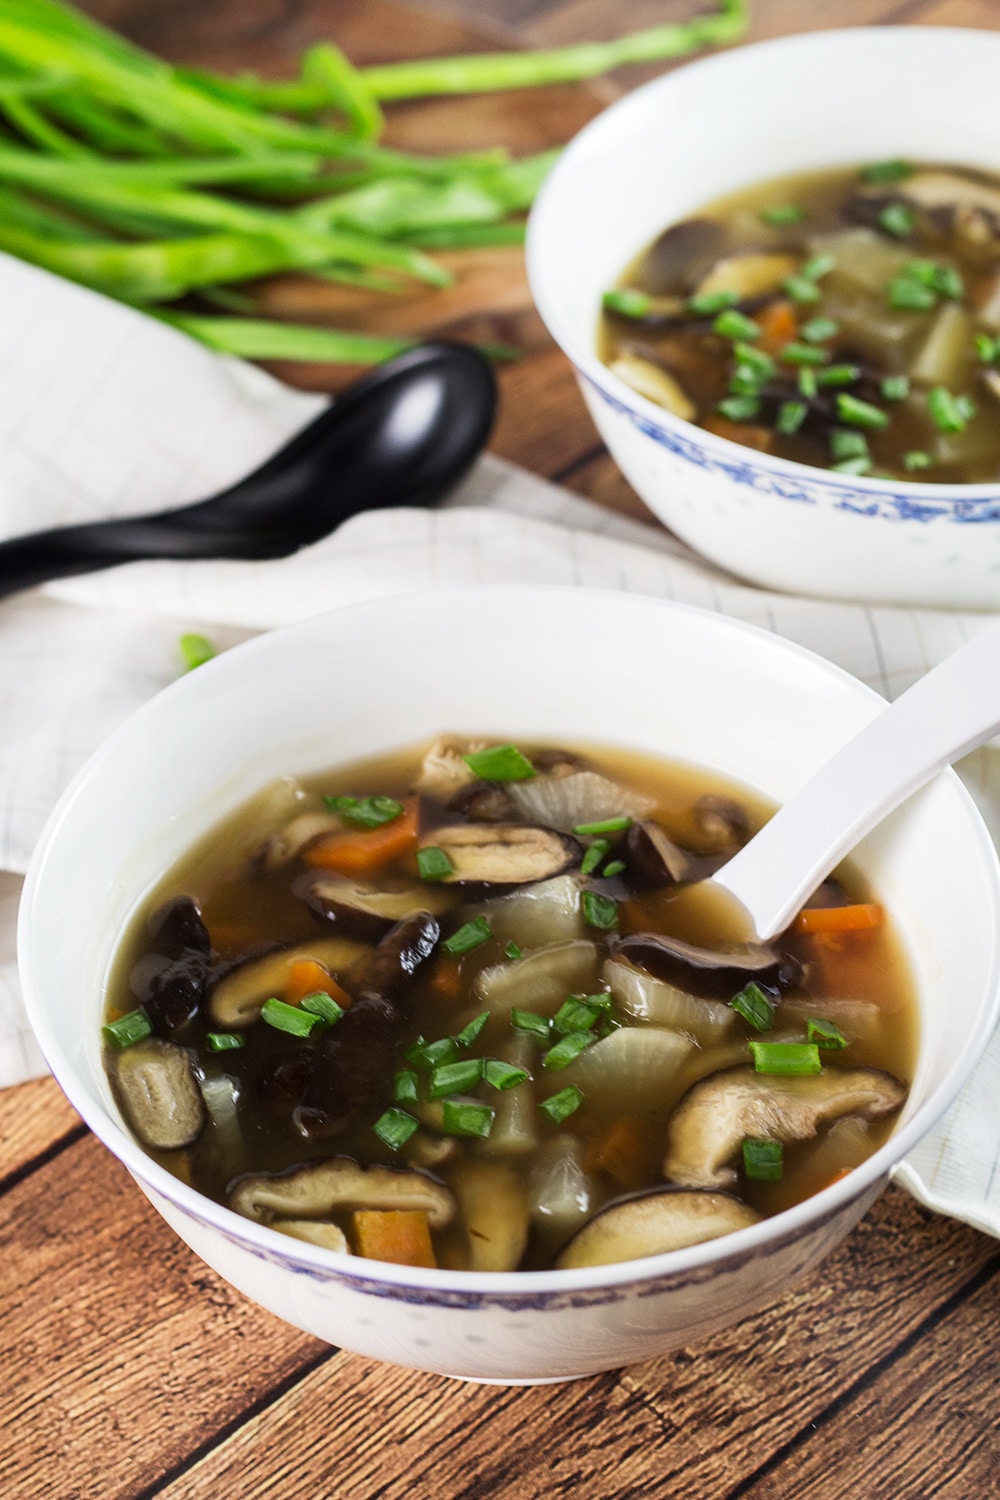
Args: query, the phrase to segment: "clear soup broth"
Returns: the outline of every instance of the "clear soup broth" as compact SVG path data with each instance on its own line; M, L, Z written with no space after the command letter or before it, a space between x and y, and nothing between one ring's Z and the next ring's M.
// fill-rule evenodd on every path
M861 1163L890 1133L915 1063L916 1013L906 962L875 898L848 872L825 884L771 951L736 944L694 886L752 834L770 810L743 790L688 767L593 748L485 745L452 739L270 787L200 842L163 880L125 934L112 976L104 1032L107 1072L125 1118L149 1153L202 1193L294 1237L371 1258L468 1270L546 1269L628 1259L731 1232L795 1204Z

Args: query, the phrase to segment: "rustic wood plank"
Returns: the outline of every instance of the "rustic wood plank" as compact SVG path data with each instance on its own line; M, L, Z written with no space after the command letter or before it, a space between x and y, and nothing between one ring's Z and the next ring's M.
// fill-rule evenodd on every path
M82 1127L80 1118L51 1077L45 1077L0 1091L0 1190L4 1181L25 1171L33 1161L54 1149L62 1141L73 1138Z

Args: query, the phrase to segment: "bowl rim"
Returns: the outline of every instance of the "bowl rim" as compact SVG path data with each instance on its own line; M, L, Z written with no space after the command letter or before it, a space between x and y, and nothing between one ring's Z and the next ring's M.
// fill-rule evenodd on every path
M525 248L526 272L533 300L547 330L581 377L609 404L682 442L701 447L720 464L754 470L827 494L833 500L869 495L873 501L893 498L923 502L944 513L959 506L973 513L980 503L995 503L1000 497L1000 479L967 484L888 479L862 475L850 476L849 482L827 470L751 449L680 418L637 392L612 372L554 306L547 288L550 280L544 235L552 201L567 176L608 128L655 105L664 94L669 98L682 80L714 77L756 66L761 57L786 52L798 56L866 45L899 47L902 42L935 49L946 36L950 44L978 51L985 45L1000 53L1000 33L979 28L913 25L903 26L841 27L764 39L696 59L651 80L610 103L572 137L545 178L528 215Z
M73 1055L34 982L32 929L35 909L44 894L49 864L58 854L61 825L112 757L148 724L218 682L220 688L234 670L241 676L254 676L254 664L332 627L349 630L388 609L433 609L452 621L478 602L575 599L581 608L647 612L651 609L698 620L707 627L757 638L766 652L799 661L818 680L825 677L860 700L884 705L886 699L852 674L808 648L753 623L696 606L646 595L568 585L489 584L418 590L348 605L274 629L242 642L160 691L113 731L72 778L46 822L25 877L17 924L17 953L25 1004L32 1030L60 1088L88 1126L137 1180L186 1215L264 1257L328 1280L391 1291L510 1301L613 1289L698 1272L719 1262L750 1256L807 1232L877 1187L948 1109L971 1073L1000 1015L1000 857L973 798L952 768L939 773L966 814L968 835L976 840L993 876L989 893L998 918L992 927L988 993L977 1024L968 1034L950 1070L912 1116L847 1177L759 1224L686 1248L609 1265L571 1270L480 1272L395 1266L309 1245L242 1216L189 1186L152 1159L87 1083L85 1062Z

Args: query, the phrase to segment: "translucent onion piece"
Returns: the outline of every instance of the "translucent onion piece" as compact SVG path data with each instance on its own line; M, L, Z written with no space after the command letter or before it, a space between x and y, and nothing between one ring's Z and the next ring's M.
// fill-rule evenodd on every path
M655 806L653 799L593 771L577 771L566 775L538 777L534 780L514 783L507 787L508 794L525 817L551 828L570 833L576 826L623 815L635 818L646 816Z
M730 1032L736 1020L736 1014L728 1004L694 996L664 980L654 977L621 958L613 958L606 961L602 971L602 979L611 991L617 1006L624 1014L641 1021L687 1033L704 1046L715 1044Z

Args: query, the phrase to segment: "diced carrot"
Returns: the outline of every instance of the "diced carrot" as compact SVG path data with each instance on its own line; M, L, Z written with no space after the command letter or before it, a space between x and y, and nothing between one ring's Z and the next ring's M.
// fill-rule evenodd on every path
M769 451L774 437L770 430L747 423L735 423L718 413L711 413L702 420L703 427L719 436L741 445L763 452Z
M754 314L754 319L761 331L755 343L756 347L769 354L776 354L788 343L795 340L798 331L794 307L789 300L781 299L772 302Z
M393 820L376 828L361 830L347 829L327 835L311 845L304 851L303 858L308 865L335 870L339 874L361 876L376 872L396 858L416 850L418 837L418 798L411 798L404 803L404 812Z
M354 1240L357 1253L364 1257L397 1264L434 1268L437 1264L431 1240L427 1214L422 1210L356 1210L353 1215Z
M447 1000L458 1000L462 991L460 962L451 956L443 955L436 960L430 975L429 986L436 996Z
M792 931L802 933L824 933L856 931L873 929L881 925L883 918L882 907L875 903L857 903L847 906L807 908L800 912L792 925Z
M312 959L298 959L290 965L284 991L284 999L288 1004L297 1005L309 994L325 993L344 1009L352 1003L352 998L322 964Z

